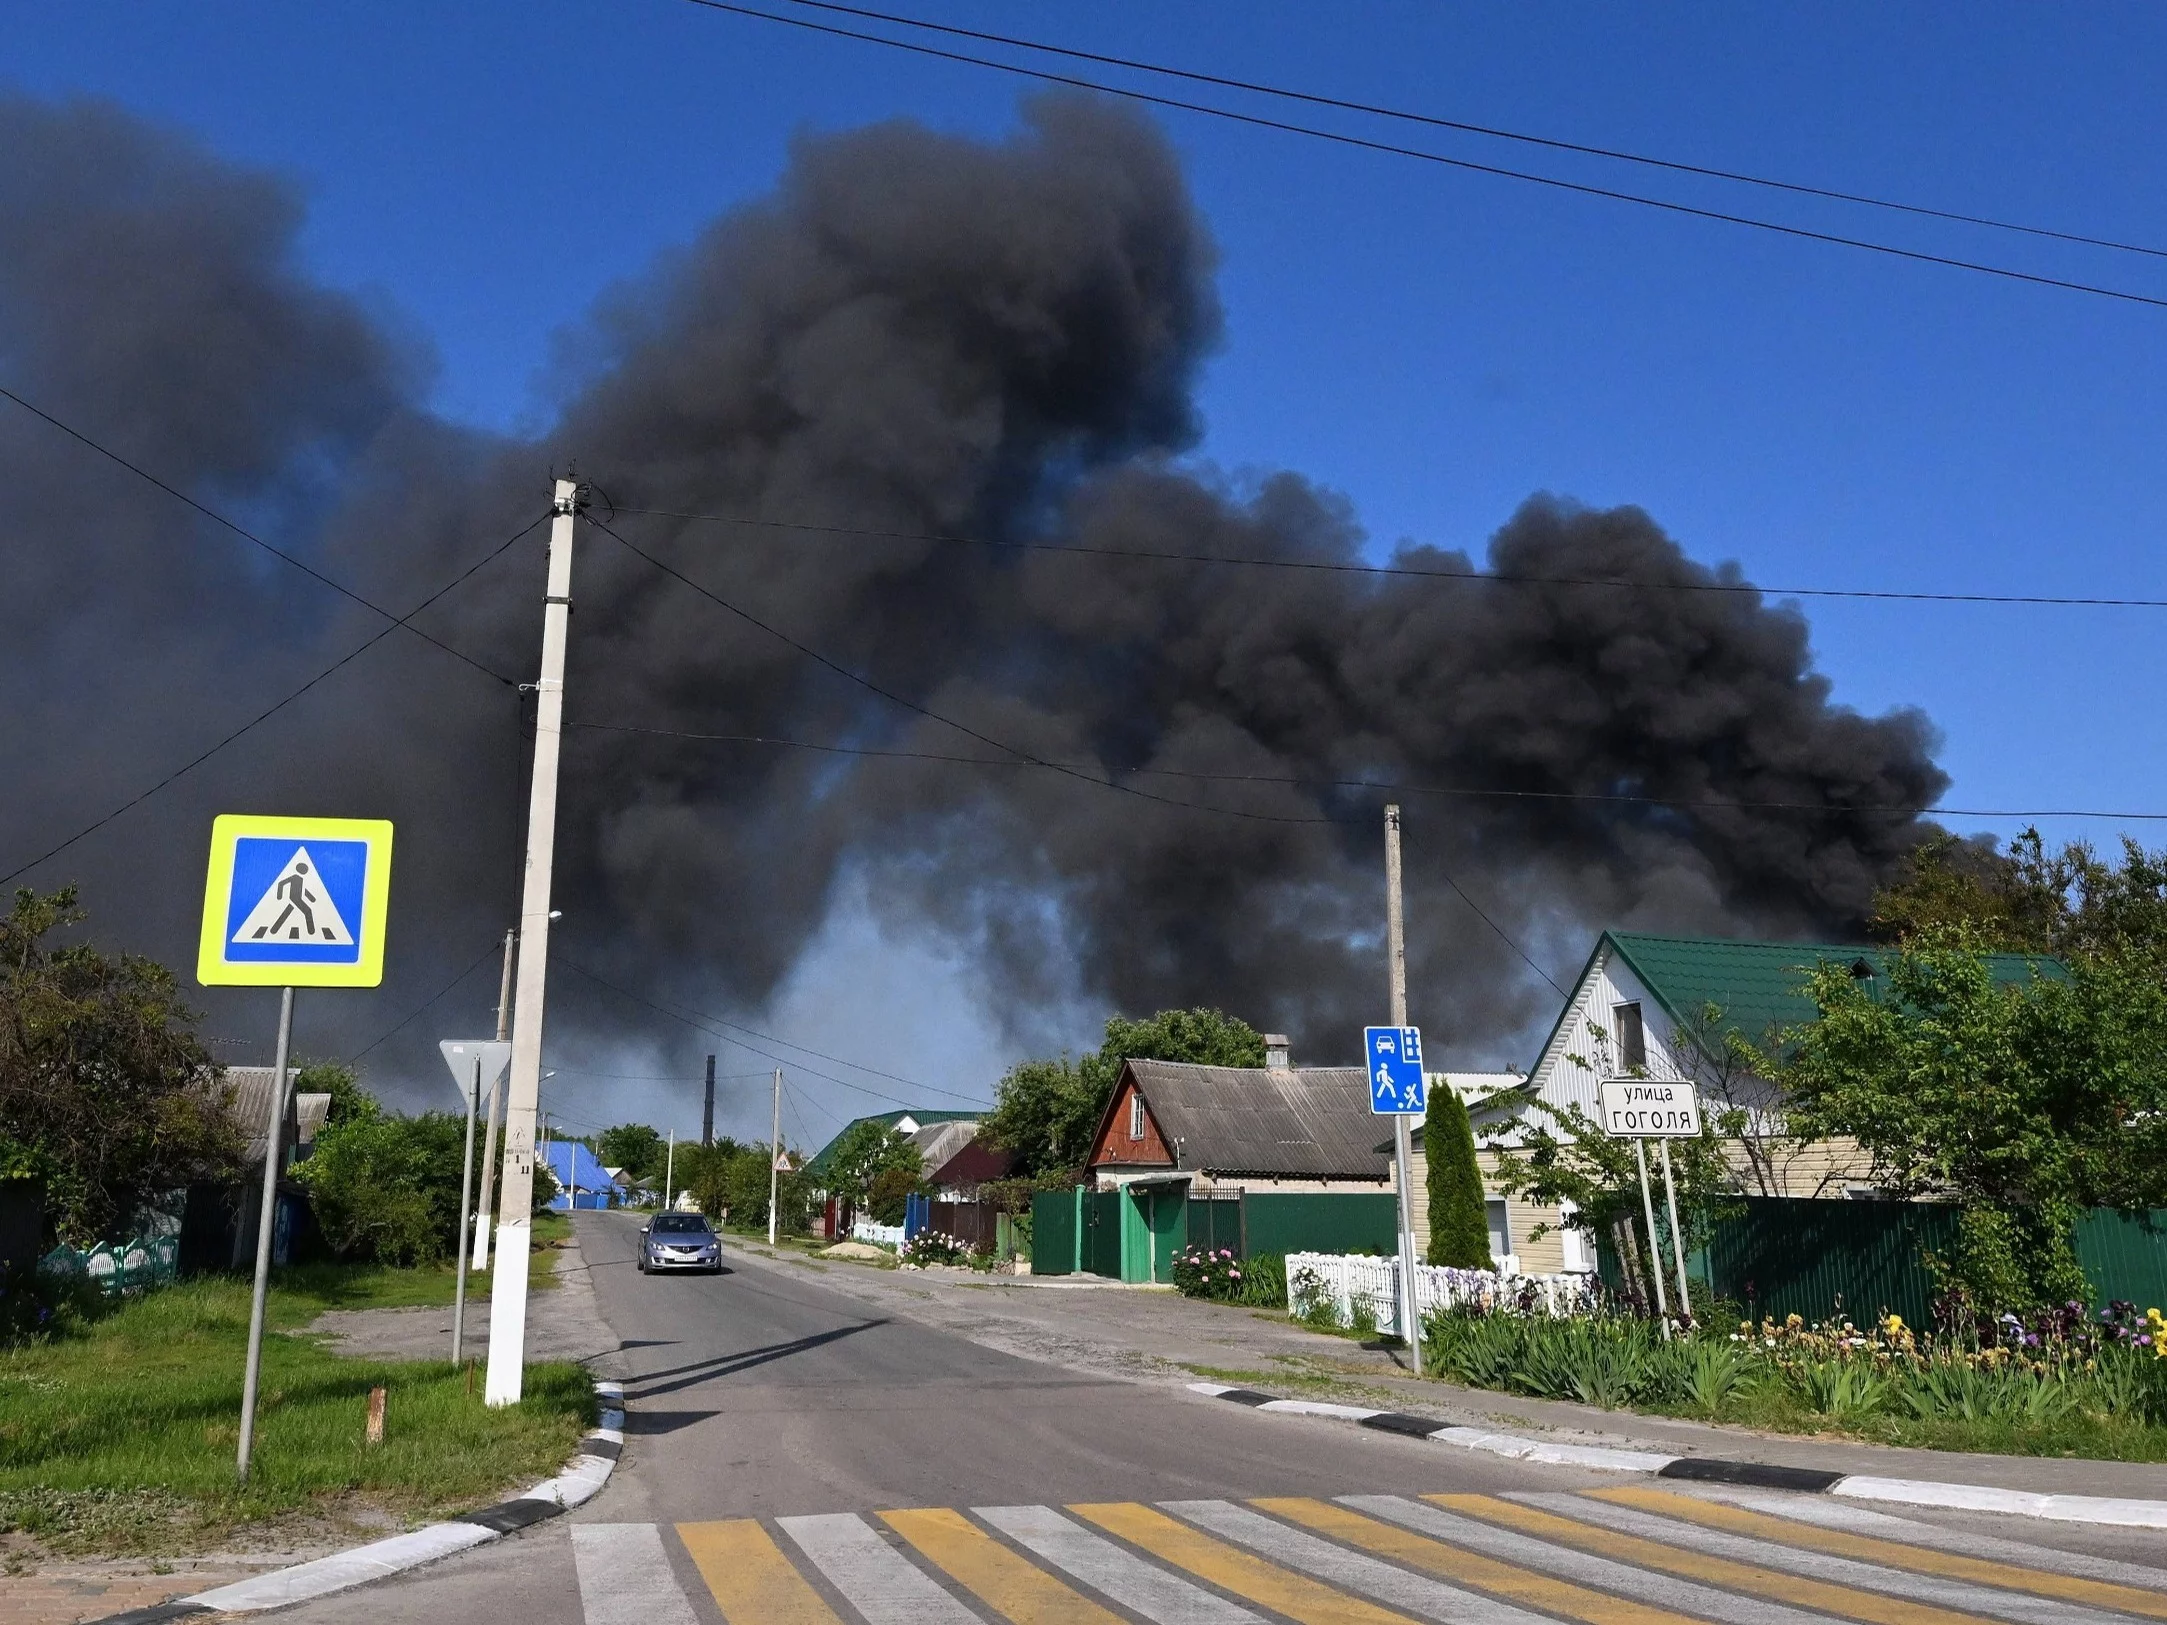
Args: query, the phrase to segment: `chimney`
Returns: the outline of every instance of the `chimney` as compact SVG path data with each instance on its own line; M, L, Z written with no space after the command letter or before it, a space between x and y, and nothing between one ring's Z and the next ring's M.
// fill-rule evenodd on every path
M1267 1033L1263 1036L1266 1068L1274 1070L1285 1070L1290 1068L1290 1041L1287 1035Z

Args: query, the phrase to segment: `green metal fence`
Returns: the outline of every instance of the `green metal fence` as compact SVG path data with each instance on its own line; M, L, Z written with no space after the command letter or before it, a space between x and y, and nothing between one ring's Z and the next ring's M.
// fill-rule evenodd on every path
M1935 1286L1926 1255L1952 1247L1959 1214L1948 1204L1747 1197L1741 1212L1720 1222L1707 1247L1695 1256L1689 1273L1717 1294L1777 1319L1795 1313L1812 1322L1839 1313L1860 1317L1895 1312L1913 1325L1929 1325ZM2137 1219L2097 1209L2080 1221L2074 1238L2078 1259L2092 1285L2095 1305L2118 1299L2167 1308L2167 1209ZM1608 1236L1601 1238L1599 1265L1605 1284L1617 1290L1623 1279Z
M1058 1275L1076 1273L1082 1268L1079 1216L1083 1192L1074 1190L1042 1191L1033 1196L1031 1222L1031 1268L1033 1275Z
M171 1284L178 1276L178 1239L174 1236L137 1238L117 1243L101 1243L85 1251L59 1245L40 1260L39 1270L47 1275L85 1279L111 1297Z
M1084 1244L1084 1269L1091 1273L1115 1279L1122 1279L1124 1193L1119 1190L1085 1192L1083 1200Z
M1396 1250L1397 1197L1390 1193L1344 1192L1250 1192L1243 1194L1244 1255L1253 1256L1298 1252L1393 1254Z
M2077 1224L2075 1241L2078 1257L2099 1301L2132 1300L2140 1309L2157 1306L2167 1310L2167 1210L2154 1210L2140 1218L2126 1217L2110 1210L2094 1210Z
M1241 1257L1248 1256L1242 1231L1244 1203L1238 1193L1230 1197L1193 1197L1188 1200L1186 1210L1186 1245L1216 1252L1223 1249Z

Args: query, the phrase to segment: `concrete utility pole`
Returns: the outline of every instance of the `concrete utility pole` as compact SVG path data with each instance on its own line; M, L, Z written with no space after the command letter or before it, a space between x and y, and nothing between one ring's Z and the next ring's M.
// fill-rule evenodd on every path
M669 1132L669 1138L663 1196L661 1205L664 1212L674 1209L674 1127Z
M273 1250L278 1178L283 1160L288 1068L295 989L283 988L270 1095L267 1145L248 1337L244 1369L244 1387L237 1456L239 1482L245 1485L249 1478L269 1274Z
M703 1114L702 1147L711 1147L713 1143L713 1133L717 1055L710 1054L706 1057L705 1080L705 1097Z
M1422 1372L1411 1187L1411 1137L1406 1113L1393 1113L1395 1164L1399 1203L1399 1246L1402 1282L1401 1324L1417 1376ZM1391 1025L1403 1028L1408 1025L1406 986L1400 807L1389 804L1385 809L1385 843L1387 899L1388 966Z
M555 826L575 527L582 499L573 479L556 480L548 559L541 666L536 685L536 729L513 1018L496 1261L485 1399L492 1407L516 1403L522 1395L527 1290L532 1240L531 1214Z
M505 1089L505 1075L501 1070L491 1083L479 1195L472 1247L472 1267L479 1270L488 1268L495 1167ZM500 1043L508 1038L511 1013L512 981L516 932L508 928L504 941L495 1037Z
M771 1182L769 1212L768 1242L771 1247L778 1243L778 1220L777 1205L782 1155L780 1139L781 1096L783 1073L779 1066L774 1073L773 1113L771 1135Z

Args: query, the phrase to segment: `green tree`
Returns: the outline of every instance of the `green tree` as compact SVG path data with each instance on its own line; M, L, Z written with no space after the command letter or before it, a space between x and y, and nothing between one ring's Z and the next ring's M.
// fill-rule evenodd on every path
M1495 1267L1490 1251L1485 1192L1469 1115L1463 1099L1442 1081L1429 1092L1424 1128L1429 1234L1427 1261L1434 1265L1487 1271Z
M295 1170L309 1190L318 1225L328 1244L343 1258L407 1265L433 1263L449 1255L456 1243L465 1128L463 1113L431 1112L409 1118L385 1112L371 1099L372 1110L356 1110L319 1131L309 1157Z
M374 1118L382 1114L381 1104L361 1086L357 1069L351 1063L340 1060L315 1060L301 1063L295 1070L295 1093L327 1093L331 1096L325 1121L327 1127L362 1118Z
M1893 956L1886 978L1857 979L1842 965L1821 965L1809 979L1818 1017L1782 1035L1767 1068L1786 1093L1792 1130L1811 1137L1852 1137L1871 1160L1873 1182L1899 1197L1952 1200L1961 1210L1958 1239L1948 1256L1934 1260L1943 1280L1984 1309L2013 1310L2090 1297L2074 1251L2074 1225L2088 1207L2140 1211L2167 1203L2167 988L2142 954L2077 955L2066 972L2001 984L1962 929L1947 929Z
M913 1139L874 1117L853 1122L843 1133L827 1157L823 1183L832 1192L861 1204L866 1201L876 1177L889 1170L904 1170L915 1183L924 1173L922 1153Z
M702 1212L717 1224L758 1231L766 1229L772 1156L767 1145L744 1145L733 1142L719 1144L695 1162L690 1178L681 1173L679 1183L691 1191ZM779 1232L787 1234L801 1233L807 1226L809 1192L801 1172L787 1171L775 1178Z
M2167 974L2167 851L2153 853L2125 837L2118 863L2101 858L2087 843L2075 842L2050 850L2036 829L2027 829L2004 849L1985 836L1964 840L1946 834L1926 841L1913 851L1899 880L1876 896L1872 926L1881 939L1907 945L1943 945L1957 940L1977 949L2050 955L2066 959L2111 958L2144 962L2157 974Z
M866 1198L866 1206L875 1224L898 1225L904 1222L908 1197L920 1190L922 1181L906 1169L891 1166L880 1171L872 1180Z
M997 1086L995 1107L983 1122L988 1140L1015 1154L1021 1172L1042 1176L1078 1166L1089 1151L1089 1144L1117 1084L1124 1060L1138 1058L1233 1067L1260 1067L1265 1063L1262 1036L1246 1023L1216 1009L1164 1010L1147 1019L1110 1017L1100 1050L1082 1057L1028 1060L1014 1065Z
M668 1148L664 1134L644 1123L625 1123L606 1129L597 1137L596 1150L599 1160L607 1167L620 1167L631 1177L642 1182L659 1181L664 1174Z
M65 1240L84 1243L118 1232L147 1200L196 1180L232 1177L238 1171L245 1139L225 1108L227 1096L170 971L153 960L128 954L108 955L87 942L56 945L47 939L86 918L71 887L44 896L21 888L0 924L0 1163L35 1175L46 1185L48 1217Z

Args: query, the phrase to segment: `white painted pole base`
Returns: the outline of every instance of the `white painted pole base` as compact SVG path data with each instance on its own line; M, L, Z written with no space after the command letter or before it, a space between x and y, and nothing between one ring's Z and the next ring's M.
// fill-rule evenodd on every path
M485 1402L492 1407L516 1404L522 1396L525 1319L532 1239L532 1220L506 1221L498 1226L496 1257L492 1283L489 1355L485 1385Z

